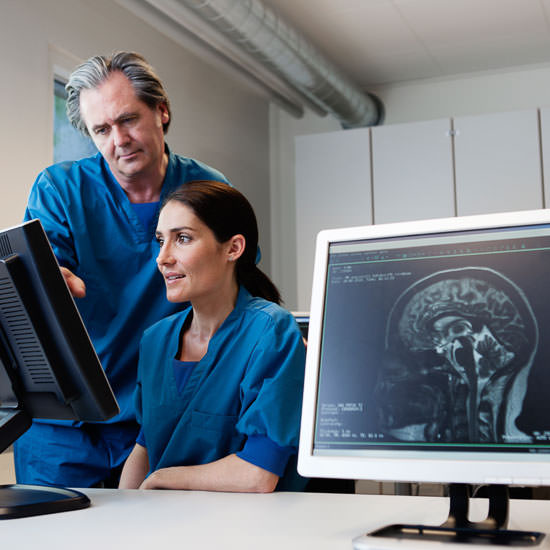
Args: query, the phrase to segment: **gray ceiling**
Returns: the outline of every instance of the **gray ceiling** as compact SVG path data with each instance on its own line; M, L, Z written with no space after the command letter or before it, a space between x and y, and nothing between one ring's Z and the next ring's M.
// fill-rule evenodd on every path
M550 62L550 0L262 0L299 31L328 58L364 89L380 85L415 79L442 77L464 73L500 69L528 64L544 64Z

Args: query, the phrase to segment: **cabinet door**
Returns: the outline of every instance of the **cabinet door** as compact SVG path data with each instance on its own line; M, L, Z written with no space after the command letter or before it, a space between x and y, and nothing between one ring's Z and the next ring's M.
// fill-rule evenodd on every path
M455 163L457 206L458 215L465 215L541 208L543 205L538 114L537 110L533 110L460 117L454 119L455 137Z
M541 143L543 172L544 188L544 208L550 208L550 107L545 107L540 109L541 129Z
M372 128L374 216L374 223L382 223L442 217L450 217L455 215L452 154L452 140L450 136L450 119L439 119L431 121L392 125Z
M372 224L372 206L370 176L370 129L359 129L296 137L295 147L296 185L297 275L298 308L309 311L316 235L323 229Z

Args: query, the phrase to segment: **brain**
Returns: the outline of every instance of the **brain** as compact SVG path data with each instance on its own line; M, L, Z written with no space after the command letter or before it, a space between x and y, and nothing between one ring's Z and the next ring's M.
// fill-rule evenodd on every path
M433 327L435 321L445 315L456 315L473 321L477 324L486 325L507 348L518 350L527 343L526 326L517 307L507 293L484 280L466 276L465 277L444 279L433 283L415 293L405 306L398 324L399 337L406 348L412 351L419 351L433 349L436 336Z

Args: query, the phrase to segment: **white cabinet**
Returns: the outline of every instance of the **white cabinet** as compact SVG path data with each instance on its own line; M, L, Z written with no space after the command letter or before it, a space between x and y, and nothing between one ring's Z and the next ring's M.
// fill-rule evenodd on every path
M550 184L543 185L543 165L546 178L550 182L550 108L541 110L540 124L538 109L514 112L462 117L304 136L296 138L297 269L299 309L309 309L316 233L321 229L356 225L541 208L550 203Z
M543 208L543 200L538 115L537 109L533 110L460 117L454 118L455 140L454 146L455 156L457 207L457 215L466 215Z
M542 166L544 183L544 208L550 207L550 107L545 107L540 109L541 133Z
M359 129L296 137L296 182L297 282L298 310L309 310L316 234L323 229L372 224L372 196L370 178L370 129Z
M425 122L376 127L372 128L372 160L374 216L374 223L382 223L455 216L452 152L451 123L450 119L440 119Z

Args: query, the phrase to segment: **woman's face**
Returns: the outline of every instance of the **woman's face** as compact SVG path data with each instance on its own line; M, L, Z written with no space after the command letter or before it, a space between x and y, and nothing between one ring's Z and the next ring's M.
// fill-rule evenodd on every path
M202 298L210 298L222 290L226 289L225 283L232 280L233 273L228 244L217 241L212 230L201 221L189 207L177 201L168 202L160 213L156 232L156 236L160 249L157 259L158 268L164 278L167 291L167 299L171 302L196 301Z

